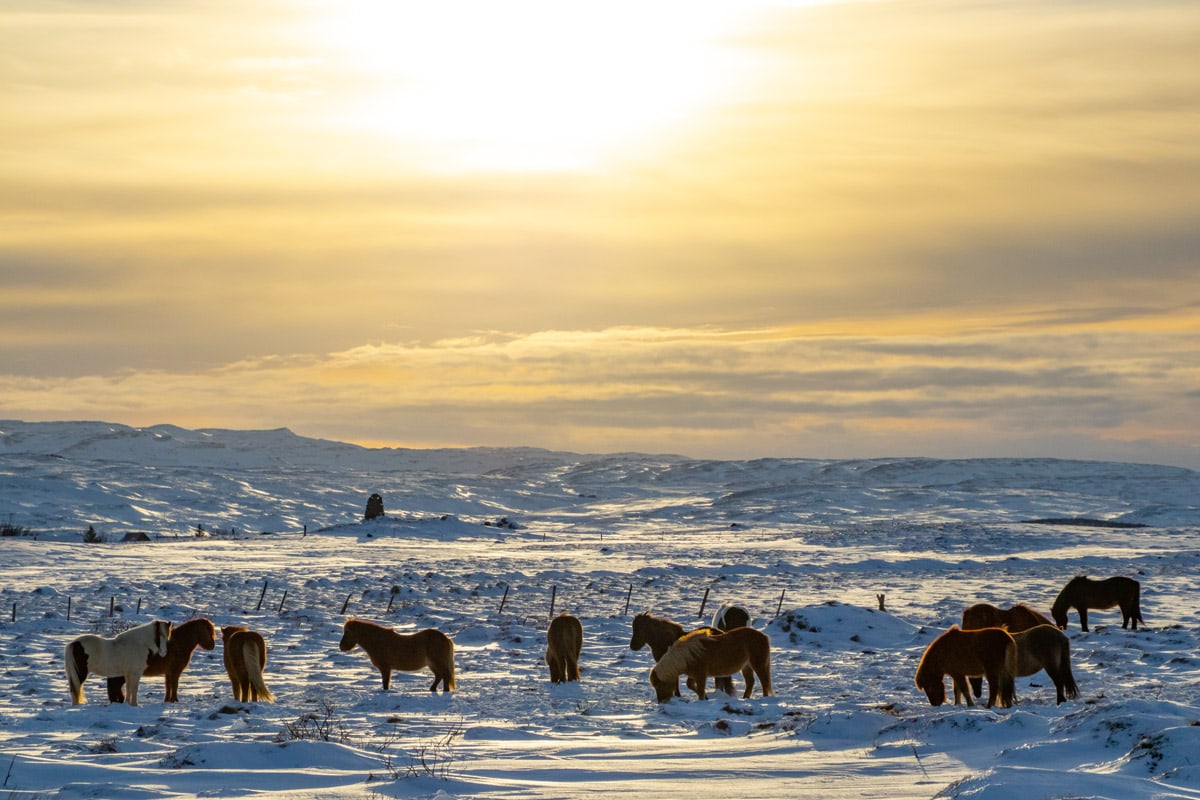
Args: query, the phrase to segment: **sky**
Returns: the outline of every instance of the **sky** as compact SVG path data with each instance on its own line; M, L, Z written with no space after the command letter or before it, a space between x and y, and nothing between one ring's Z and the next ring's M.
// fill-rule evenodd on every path
M666 452L714 458L927 456L1096 458L1200 466L1200 3L933 0L797 3L762 1L471 2L0 0L0 417L27 420L96 419L133 425L275 429L375 446L527 445L587 452Z

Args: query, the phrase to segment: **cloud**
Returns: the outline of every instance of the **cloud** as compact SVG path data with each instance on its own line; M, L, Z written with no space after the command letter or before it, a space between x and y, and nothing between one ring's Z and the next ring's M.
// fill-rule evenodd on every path
M598 331L545 331L527 336L499 333L435 342L364 345L327 356L255 359L200 373L138 372L113 378L35 379L10 377L8 412L24 418L102 417L141 425L167 420L193 426L297 427L302 432L350 440L419 444L523 444L602 451L643 449L723 456L894 453L954 455L971 448L1017 450L1040 455L1078 455L1047 444L1073 438L1140 453L1147 440L1171 445L1173 454L1200 449L1194 394L1200 366L1195 325L1172 332L1097 330L1028 336L996 334L952 338L804 336L773 329L731 330L620 328Z

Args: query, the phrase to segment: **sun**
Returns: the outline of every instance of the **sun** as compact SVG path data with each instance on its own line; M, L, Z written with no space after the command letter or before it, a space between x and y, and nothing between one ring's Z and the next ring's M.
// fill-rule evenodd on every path
M631 2L579 3L550 0L503 2L440 1L435 3L365 3L332 5L316 27L342 73L337 123L391 139L443 169L547 170L582 169L652 145L656 138L694 123L702 110L716 105L733 92L739 73L736 50L727 40L738 22L738 3Z

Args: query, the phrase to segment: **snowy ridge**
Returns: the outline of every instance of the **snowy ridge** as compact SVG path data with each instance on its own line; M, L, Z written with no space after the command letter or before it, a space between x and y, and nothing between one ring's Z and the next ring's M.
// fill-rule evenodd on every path
M1200 798L1200 539L1198 474L1179 468L1039 459L930 459L710 461L640 454L579 455L526 449L376 450L300 437L288 431L189 431L165 425L140 430L102 423L30 423L0 422L0 519L37 535L0 538L0 767L5 798L90 797L114 798L615 797L912 798ZM1142 583L1143 629L1123 631L1117 611L1091 611L1092 631L1080 632L1074 611L1067 631L1081 699L1058 706L1046 675L1017 679L1018 705L1007 710L930 705L912 679L923 649L972 602L1029 603L1045 612L1066 580L1079 573L1132 576ZM181 703L163 704L161 679L146 678L140 708L105 704L102 680L87 681L88 703L72 707L62 673L62 645L83 632L110 634L157 616L179 622L195 614L260 630L271 648L266 674L277 704L235 703L224 675L221 650L197 651L180 684ZM651 654L629 649L631 615L648 608L687 624L700 624L724 601L741 601L771 640L775 697L686 696L659 707L647 680ZM395 674L386 694L363 652L338 650L343 619L353 614L407 631L434 626L454 637L459 691L431 695L428 671ZM551 687L542 658L551 605L584 621L583 682ZM1147 524L1145 529L1028 523L1030 518L1077 518ZM366 497L376 490L385 497L386 517L362 521ZM130 529L152 532L150 543L116 542ZM80 539L89 524L110 541L88 545ZM196 525L223 535L197 539Z

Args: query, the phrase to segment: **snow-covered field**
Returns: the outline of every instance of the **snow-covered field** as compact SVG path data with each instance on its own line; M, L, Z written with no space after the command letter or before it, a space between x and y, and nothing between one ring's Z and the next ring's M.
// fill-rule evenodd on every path
M141 430L106 424L1 422L0 522L33 534L0 538L0 798L321 797L576 797L581 796L817 798L1200 798L1200 473L1161 466L1040 460L703 461L671 456L566 454L524 449L373 450L297 437L286 431L190 431L164 426ZM972 602L1029 603L1046 612L1062 584L1078 572L1140 580L1145 629L1122 630L1119 611L1092 611L1090 633L1081 633L1073 611L1069 631L1080 699L1057 707L1046 675L1018 679L1018 705L1008 710L929 705L912 680L922 650ZM62 666L63 645L83 632L109 634L156 617L179 622L196 615L261 630L270 646L267 680L277 703L234 703L217 649L197 652L180 685L181 703L164 705L162 679L146 678L139 707L107 704L101 678L87 681L88 703L72 707ZM629 649L631 615L648 608L691 626L733 599L747 606L771 641L775 697L685 696L660 707L647 680L651 653ZM456 642L459 691L432 695L430 673L397 673L386 693L362 651L338 651L342 621L352 614L406 631L437 626ZM583 681L552 687L542 660L551 604L584 620ZM1146 524L1121 528L1029 522L1050 517ZM386 518L362 522L367 497L383 495ZM135 530L155 537L149 542L117 541ZM83 543L89 525L107 542Z

